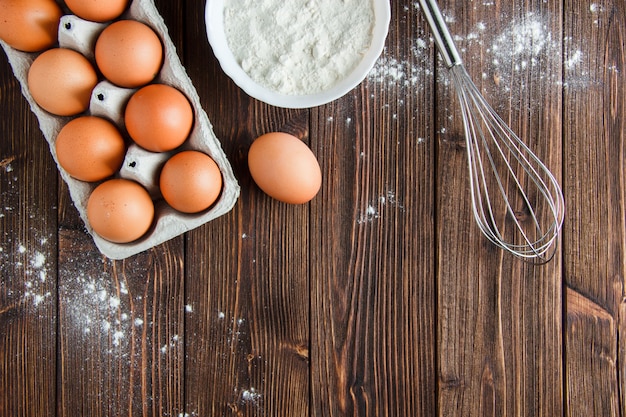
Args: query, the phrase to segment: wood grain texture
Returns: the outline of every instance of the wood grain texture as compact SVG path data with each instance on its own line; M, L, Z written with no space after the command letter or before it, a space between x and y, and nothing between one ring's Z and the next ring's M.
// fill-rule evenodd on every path
M443 67L439 65L436 125L433 129L439 144L437 165L438 255L438 313L440 380L439 413L443 416L553 416L562 414L561 282L558 257L542 268L532 267L503 253L488 242L476 227L471 211L466 149L461 113L452 83ZM561 23L562 5L557 2L486 2L463 7L464 2L451 1L440 4L451 31L456 37L468 71L480 90L498 113L558 176L561 150L561 59ZM505 227L513 227L509 220Z
M77 410L90 410L90 415L102 416L119 415L176 415L183 410L184 322L182 251L167 245L125 261L110 261L101 257L90 238L76 232L60 233L59 282L60 301L59 310L59 415L74 415Z
M618 371L617 342L616 337L617 327L615 318L600 306L570 288L566 291L567 303L567 336L566 341L568 382L567 388L568 410L567 415L592 415L615 416L621 415L618 385ZM569 383L570 380L580 381L576 384Z
M0 122L0 224L2 230L0 237L0 346L0 367L2 374L0 381L0 415L25 416L54 416L56 383L55 350L57 310L56 263L57 205L55 200L49 198L51 189L54 196L57 182L56 168L35 118L21 94L19 84L14 77L3 54L1 61L0 80L0 106L3 116Z
M373 77L360 88L338 101L313 112L313 149L322 162L324 182L320 197L312 207L317 221L313 226L312 242L318 242L313 248L312 283L312 415L327 416L360 415L418 415L435 410L435 352L423 348L434 341L434 276L433 215L434 181L433 172L434 144L432 140L424 140L429 117L426 103L432 99L434 81L427 76L432 64L427 63L411 81L411 68L424 64L411 41L397 48L398 39L414 39L419 33L415 25L406 23L418 21L417 9L394 5L388 48L382 57L382 61L399 63ZM390 91L386 88L397 76L393 69L405 72L407 79L398 79Z
M567 179L565 187L569 212L564 233L566 237L565 248L567 294L566 363L567 415L587 415L622 416L626 414L623 389L626 376L623 365L624 355L624 280L626 276L626 221L624 169L625 156L624 149L625 129L623 113L626 96L623 71L626 60L626 7L623 2L604 1L589 5L566 2L566 10L572 10L566 16L565 60L564 97L564 136Z
M249 97L223 73L206 40L203 0L155 1L241 186L241 197L231 212L199 228L129 259L115 262L102 256L88 235L4 55L0 61L0 416L161 416L180 417L309 416L313 417L400 416L626 416L625 326L626 218L624 157L626 4L622 1L527 0L474 2L442 0L440 5L472 77L493 106L562 180L567 206L561 247L552 263L538 267L514 260L489 244L476 228L469 204L466 152L458 102L417 1L392 1L392 19L385 49L366 80L341 99L320 107L297 110L272 107ZM272 200L256 187L247 169L247 150L256 137L270 131L288 131L304 141L318 158L324 178L319 195L309 204L293 207Z

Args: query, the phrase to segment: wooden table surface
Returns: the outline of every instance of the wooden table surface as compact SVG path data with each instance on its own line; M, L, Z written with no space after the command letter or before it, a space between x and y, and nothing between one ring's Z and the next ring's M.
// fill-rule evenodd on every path
M453 90L416 1L396 0L385 50L367 79L344 97L324 106L301 110L281 110L250 98L223 74L206 39L202 0L157 0L157 4L242 188L240 198L230 213L155 248L119 262L102 257L87 234L4 54L0 62L0 416L490 416L626 416L626 209L625 136L626 8L624 0L572 1L441 1L441 6L472 76L489 101L550 167L562 183L567 207L561 242L556 257L544 267L526 264L493 247L479 232L472 217L460 113ZM287 131L306 141L318 159L324 176L321 191L311 203L294 207L270 199L255 186L247 170L246 151L255 137L270 131Z

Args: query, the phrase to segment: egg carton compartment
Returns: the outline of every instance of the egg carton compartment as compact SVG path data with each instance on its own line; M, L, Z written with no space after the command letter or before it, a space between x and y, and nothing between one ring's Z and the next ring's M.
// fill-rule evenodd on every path
M151 248L204 224L230 211L239 197L240 187L206 113L202 108L198 94L179 58L164 21L152 0L133 0L128 10L119 18L136 20L148 25L159 35L163 48L163 64L159 74L153 83L163 83L179 89L188 99L194 111L194 124L191 134L179 150L192 149L206 153L216 162L221 171L223 182L221 193L218 199L209 209L197 214L185 214L176 211L161 199L158 187L158 178L161 167L174 152L160 153L149 152L133 144L129 146L122 168L116 176L133 180L143 185L154 199L155 207L155 218L151 229L139 240L124 244L113 243L102 238L94 232L88 222L86 209L89 196L98 183L89 183L73 179L59 164L55 148L55 140L62 127L74 117L58 117L45 111L35 102L28 89L27 76L30 66L38 54L17 51L0 40L0 44L4 50L15 75L20 83L22 92L39 121L40 127L63 179L67 183L72 200L96 245L103 254L112 259L123 259ZM76 50L93 62L95 41L107 24L86 21L72 15L63 16L59 28L59 46ZM135 89L120 88L103 79L93 90L88 114L104 117L117 124L121 131L125 131L123 117L125 106Z

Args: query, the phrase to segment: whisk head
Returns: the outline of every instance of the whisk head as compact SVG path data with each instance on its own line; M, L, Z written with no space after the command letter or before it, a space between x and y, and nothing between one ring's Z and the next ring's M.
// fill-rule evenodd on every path
M564 216L564 198L556 178L544 164L496 113L484 98L470 78L462 64L450 67L450 72L460 101L465 132L473 214L481 231L492 243L518 257L536 263L545 263L553 257Z

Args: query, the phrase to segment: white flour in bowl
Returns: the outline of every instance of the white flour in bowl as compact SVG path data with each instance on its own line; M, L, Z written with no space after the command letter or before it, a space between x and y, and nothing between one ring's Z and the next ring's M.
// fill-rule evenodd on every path
M315 94L329 89L346 76L358 65L371 43L375 20L372 0L232 0L224 3L224 28L228 44L235 58L244 71L256 82L274 91L285 94Z

